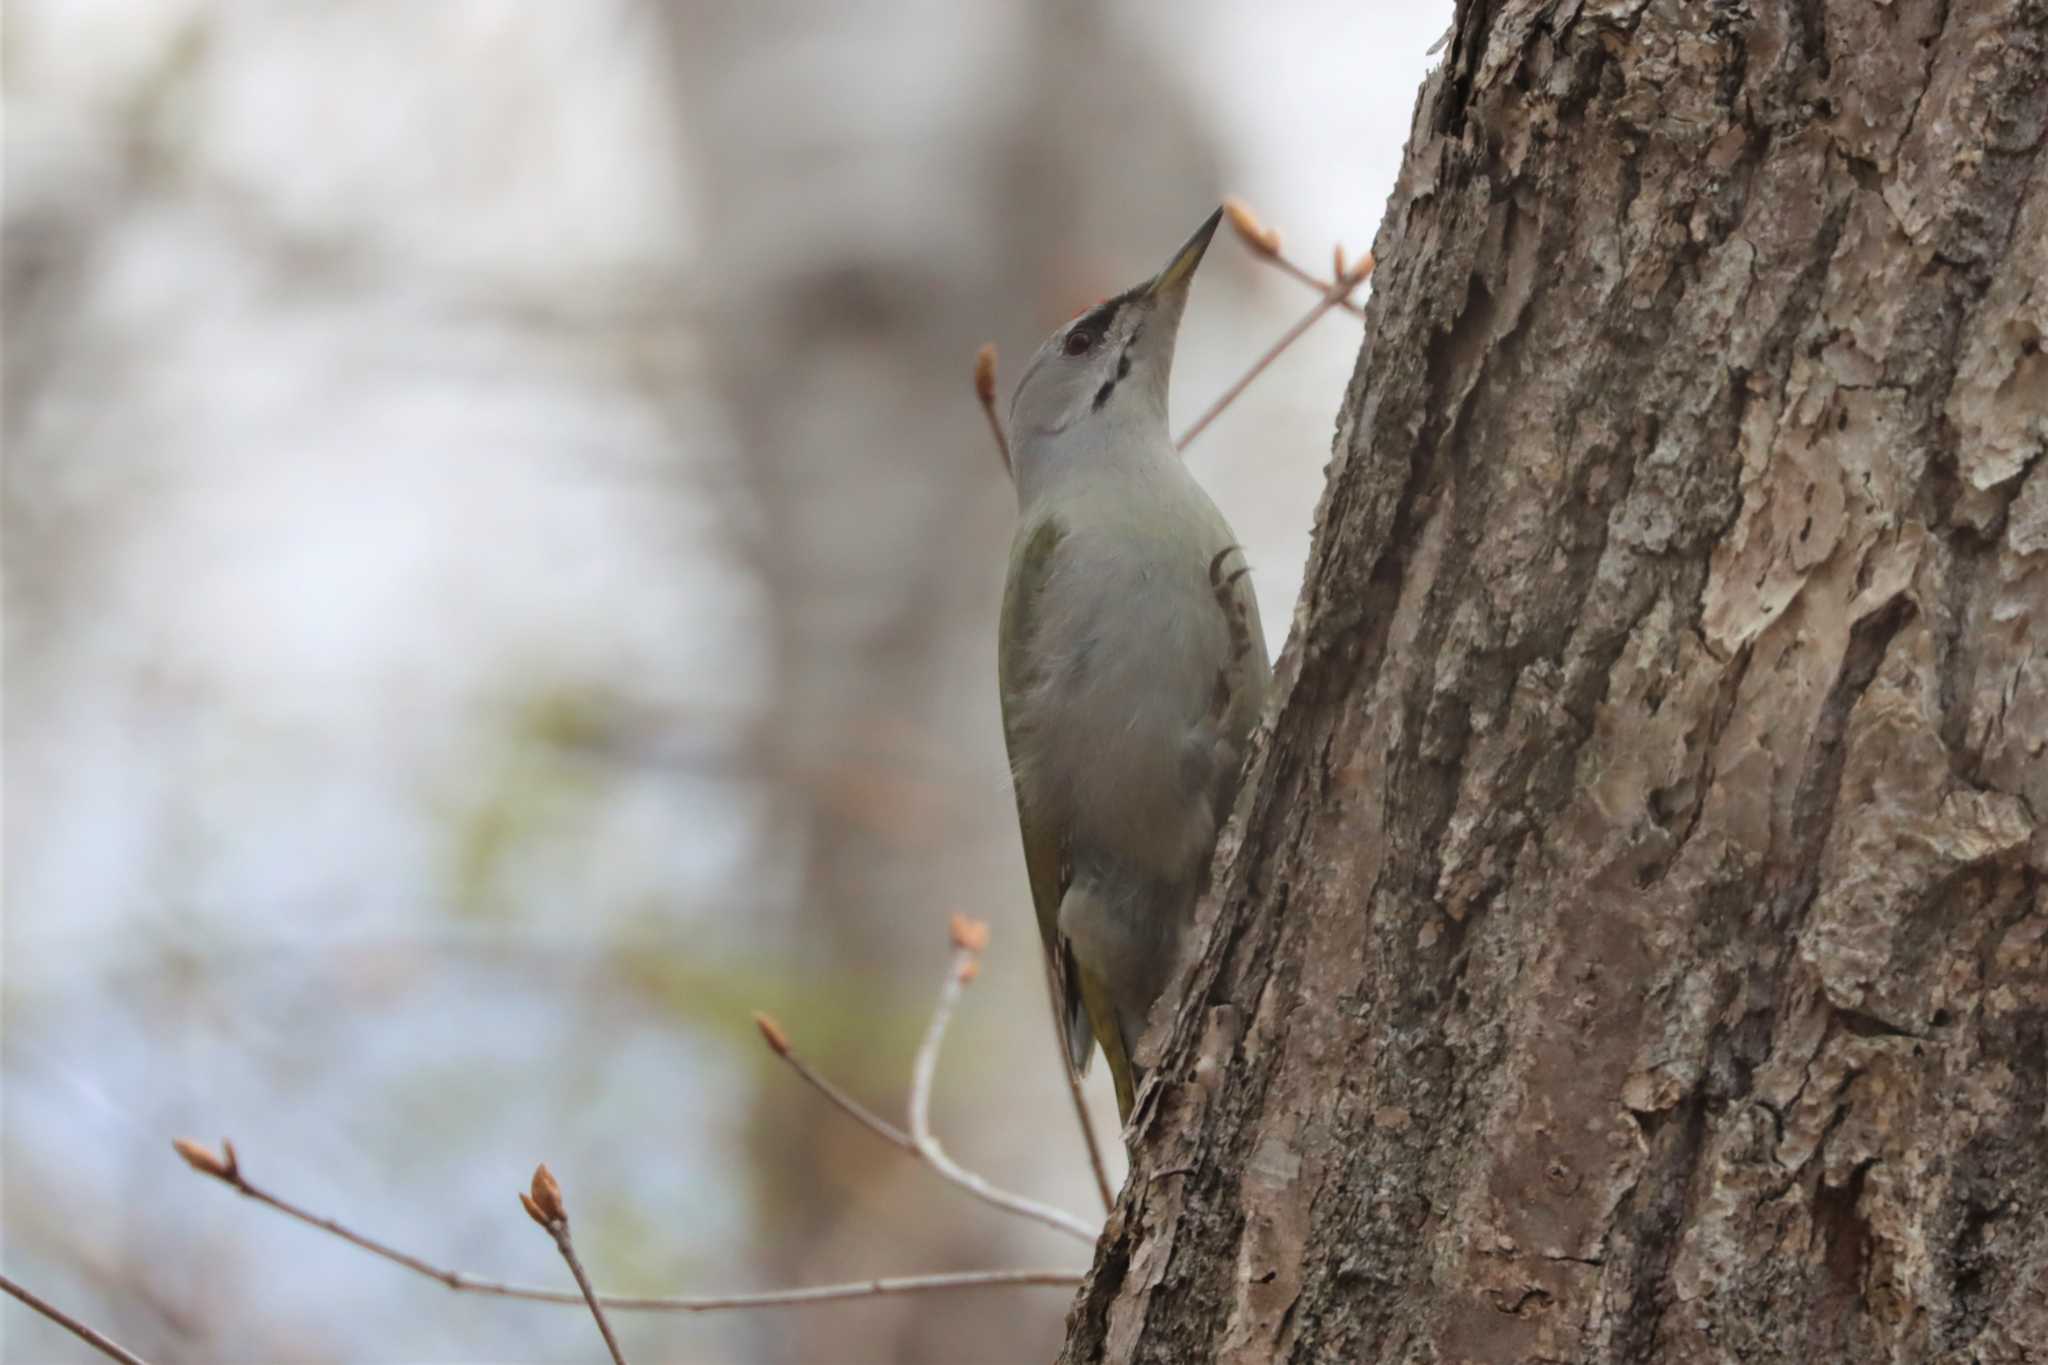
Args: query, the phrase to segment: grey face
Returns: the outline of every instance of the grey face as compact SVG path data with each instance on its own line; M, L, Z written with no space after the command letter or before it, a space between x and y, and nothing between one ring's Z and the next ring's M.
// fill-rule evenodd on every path
M1013 441L1021 444L1067 432L1090 422L1165 421L1167 391L1178 328L1193 274L1221 217L1219 209L1155 277L1100 304L1052 333L1026 368L1011 404L1010 427Z
M1155 302L1141 285L1102 303L1055 331L1041 346L1020 381L1011 409L1011 430L1020 438L1056 434L1105 411L1112 403L1140 401L1155 369L1162 379L1171 362L1173 322L1156 317ZM1159 342L1163 342L1165 365L1159 365Z

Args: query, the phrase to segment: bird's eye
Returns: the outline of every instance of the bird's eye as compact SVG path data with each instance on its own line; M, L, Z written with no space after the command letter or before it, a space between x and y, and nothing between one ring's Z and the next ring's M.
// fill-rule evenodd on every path
M1068 334L1063 347L1065 354L1069 356L1081 356L1092 350L1096 343L1096 336L1087 330L1078 328Z

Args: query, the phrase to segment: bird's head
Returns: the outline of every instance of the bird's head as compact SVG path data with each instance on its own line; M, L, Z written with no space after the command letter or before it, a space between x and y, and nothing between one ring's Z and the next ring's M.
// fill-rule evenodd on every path
M1156 276L1099 304L1053 332L1029 361L1012 399L1009 426L1020 480L1028 475L1027 462L1044 457L1047 445L1068 446L1068 439L1098 428L1105 433L1128 428L1132 423L1152 423L1164 431L1169 381L1178 329L1192 278L1221 218L1221 209L1211 215Z

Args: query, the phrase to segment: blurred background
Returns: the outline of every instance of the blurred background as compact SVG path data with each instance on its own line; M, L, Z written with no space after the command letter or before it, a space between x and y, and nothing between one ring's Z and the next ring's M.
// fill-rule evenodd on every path
M1003 392L1051 325L1156 269L1226 191L1244 195L1314 269L1370 243L1449 2L1252 4L917 0L888 3L181 3L177 0L45 0L5 10L5 877L0 1157L5 1270L157 1361L591 1361L602 1349L582 1311L453 1295L186 1173L169 1139L233 1137L251 1178L443 1265L567 1287L555 1250L513 1200L540 1158L562 1177L593 1278L616 1291L699 1294L991 1265L1087 1265L1085 1247L976 1204L827 1109L760 1046L749 1012L772 1011L820 1068L893 1116L944 965L949 912L990 919L994 941L941 1064L935 1121L951 1152L1004 1185L1100 1216L1053 1047L999 731L992 640L1013 503L968 385L976 345L1001 344ZM1016 1289L765 1313L615 1318L635 1360L984 1362L1050 1359L1070 1294ZM1247 544L1274 650L1288 628L1335 412L1359 342L1356 319L1331 313L1200 441L1189 458ZM1224 235L1201 272L1183 333L1173 399L1180 428L1313 300ZM6 1361L96 1359L10 1300L0 1310ZM1090 1092L1113 1149L1114 1109L1099 1065Z

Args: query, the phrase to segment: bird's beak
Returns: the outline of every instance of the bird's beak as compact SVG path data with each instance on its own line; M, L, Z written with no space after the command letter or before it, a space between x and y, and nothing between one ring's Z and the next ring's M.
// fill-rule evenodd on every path
M1184 291L1203 257L1222 217L1223 211L1220 207L1207 219L1178 251L1166 268L1155 277L1145 289L1146 297L1154 297L1167 293Z

